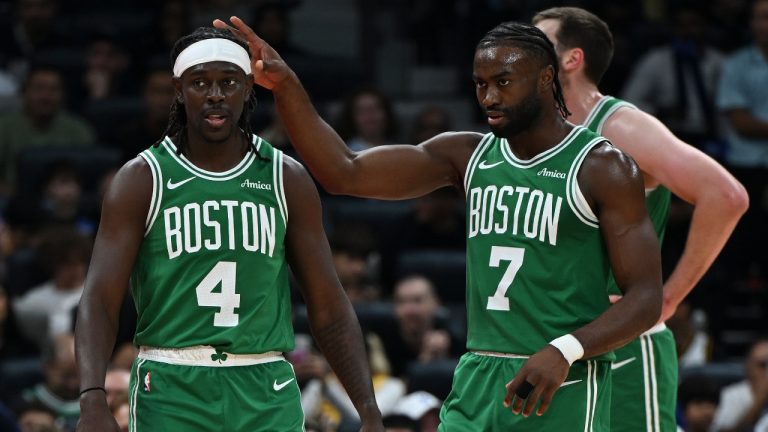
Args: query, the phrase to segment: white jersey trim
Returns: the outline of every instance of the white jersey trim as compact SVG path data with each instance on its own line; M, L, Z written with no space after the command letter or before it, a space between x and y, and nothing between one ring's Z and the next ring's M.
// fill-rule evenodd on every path
M598 144L607 140L603 137L595 137L583 148L574 160L567 176L566 195L569 206L576 216L584 223L589 226L596 228L599 226L599 220L587 202L582 192L578 183L578 173L581 166L588 153Z
M503 138L501 140L501 150L503 155L507 162L516 167L521 168L531 168L553 157L572 142L575 138L584 128L580 126L575 126L563 140L553 147L527 160L520 159L514 155L507 140Z
M488 133L481 139L469 160L466 168L464 181L465 193L468 193L472 178L479 160L486 151L488 147L492 144L495 137L493 133Z
M617 104L611 107L603 116L603 117L597 125L594 132L598 134L602 134L602 130L607 119L620 108L625 107L636 109L638 108L634 105L626 101L620 100ZM591 123L605 104L612 100L616 100L616 98L611 96L605 95L601 99L592 109L582 125L585 127Z
M224 181L232 179L245 172L255 159L255 151L249 151L235 167L223 172L216 172L204 170L196 166L186 158L186 156L177 154L177 148L170 138L166 137L163 141L162 144L173 158L178 163L189 172L195 176L214 181ZM254 145L256 142L258 137L254 136Z
M146 150L140 154L147 162L151 170L153 181L153 188L152 197L145 224L145 229L144 238L148 235L158 215L162 203L163 189L163 178L160 166L157 160L150 150Z
M283 152L277 149L274 149L273 166L273 179L275 196L278 203L278 206L285 226L287 227L288 217L288 209L285 197L283 175Z

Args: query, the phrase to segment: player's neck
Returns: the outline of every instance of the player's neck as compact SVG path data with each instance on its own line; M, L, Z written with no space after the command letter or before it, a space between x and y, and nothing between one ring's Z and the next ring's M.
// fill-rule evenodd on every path
M559 112L553 112L544 115L533 127L513 136L506 137L511 151L519 158L523 160L528 160L560 143L568 134L571 130L572 126L562 118Z
M218 172L224 172L233 168L239 164L249 149L244 135L238 131L230 136L227 140L219 142L206 141L203 137L195 134L189 134L187 145L183 152L189 161L197 167L207 171Z
M572 115L568 117L568 121L577 125L582 125L591 111L603 96L600 92L595 84L582 77L570 78L563 86L564 96L566 104Z

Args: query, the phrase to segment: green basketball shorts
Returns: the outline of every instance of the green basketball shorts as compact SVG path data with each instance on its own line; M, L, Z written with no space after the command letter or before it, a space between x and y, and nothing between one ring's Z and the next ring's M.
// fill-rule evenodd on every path
M139 355L132 365L129 399L130 414L129 421L129 432L158 431L208 432L215 431L304 431L304 417L300 400L300 392L292 367L279 353L273 352L264 354L238 355L217 351L210 347L198 347L179 349L149 349L142 347Z
M527 418L512 413L511 408L505 408L503 403L506 393L505 384L512 380L527 359L523 357L503 357L469 352L462 357L454 374L452 389L441 410L439 432L514 431L544 432L561 431L584 431L609 432L611 387L610 380L610 362L589 360L575 362L571 367L567 378L555 395L547 411L541 417L534 413Z
M671 331L663 323L653 328L623 347L615 351L616 359L612 366L612 379L613 387L611 407L611 432L673 432L677 430L675 411L677 398L678 374L678 365L675 342Z

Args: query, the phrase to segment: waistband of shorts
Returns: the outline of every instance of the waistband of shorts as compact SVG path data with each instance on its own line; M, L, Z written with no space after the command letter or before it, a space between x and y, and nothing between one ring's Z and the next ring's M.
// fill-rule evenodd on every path
M264 353L252 354L235 354L218 351L210 346L197 346L181 348L162 348L142 346L139 349L138 359L142 359L175 365L192 366L219 367L246 366L285 360L281 352L272 351Z
M488 351L469 351L473 354L481 356L493 357L506 358L518 358L522 359L529 358L529 355L521 355L517 354L507 353Z
M641 336L652 335L663 331L667 329L667 327L664 322L660 322L662 323L657 324L642 334L641 335Z

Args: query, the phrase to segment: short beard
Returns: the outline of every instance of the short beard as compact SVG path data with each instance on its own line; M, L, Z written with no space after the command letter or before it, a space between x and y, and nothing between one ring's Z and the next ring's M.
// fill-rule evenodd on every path
M537 123L542 114L542 102L538 92L532 91L517 107L500 110L504 113L507 123L503 125L491 126L491 131L497 136L503 138L509 138L515 136L532 128L535 123Z

